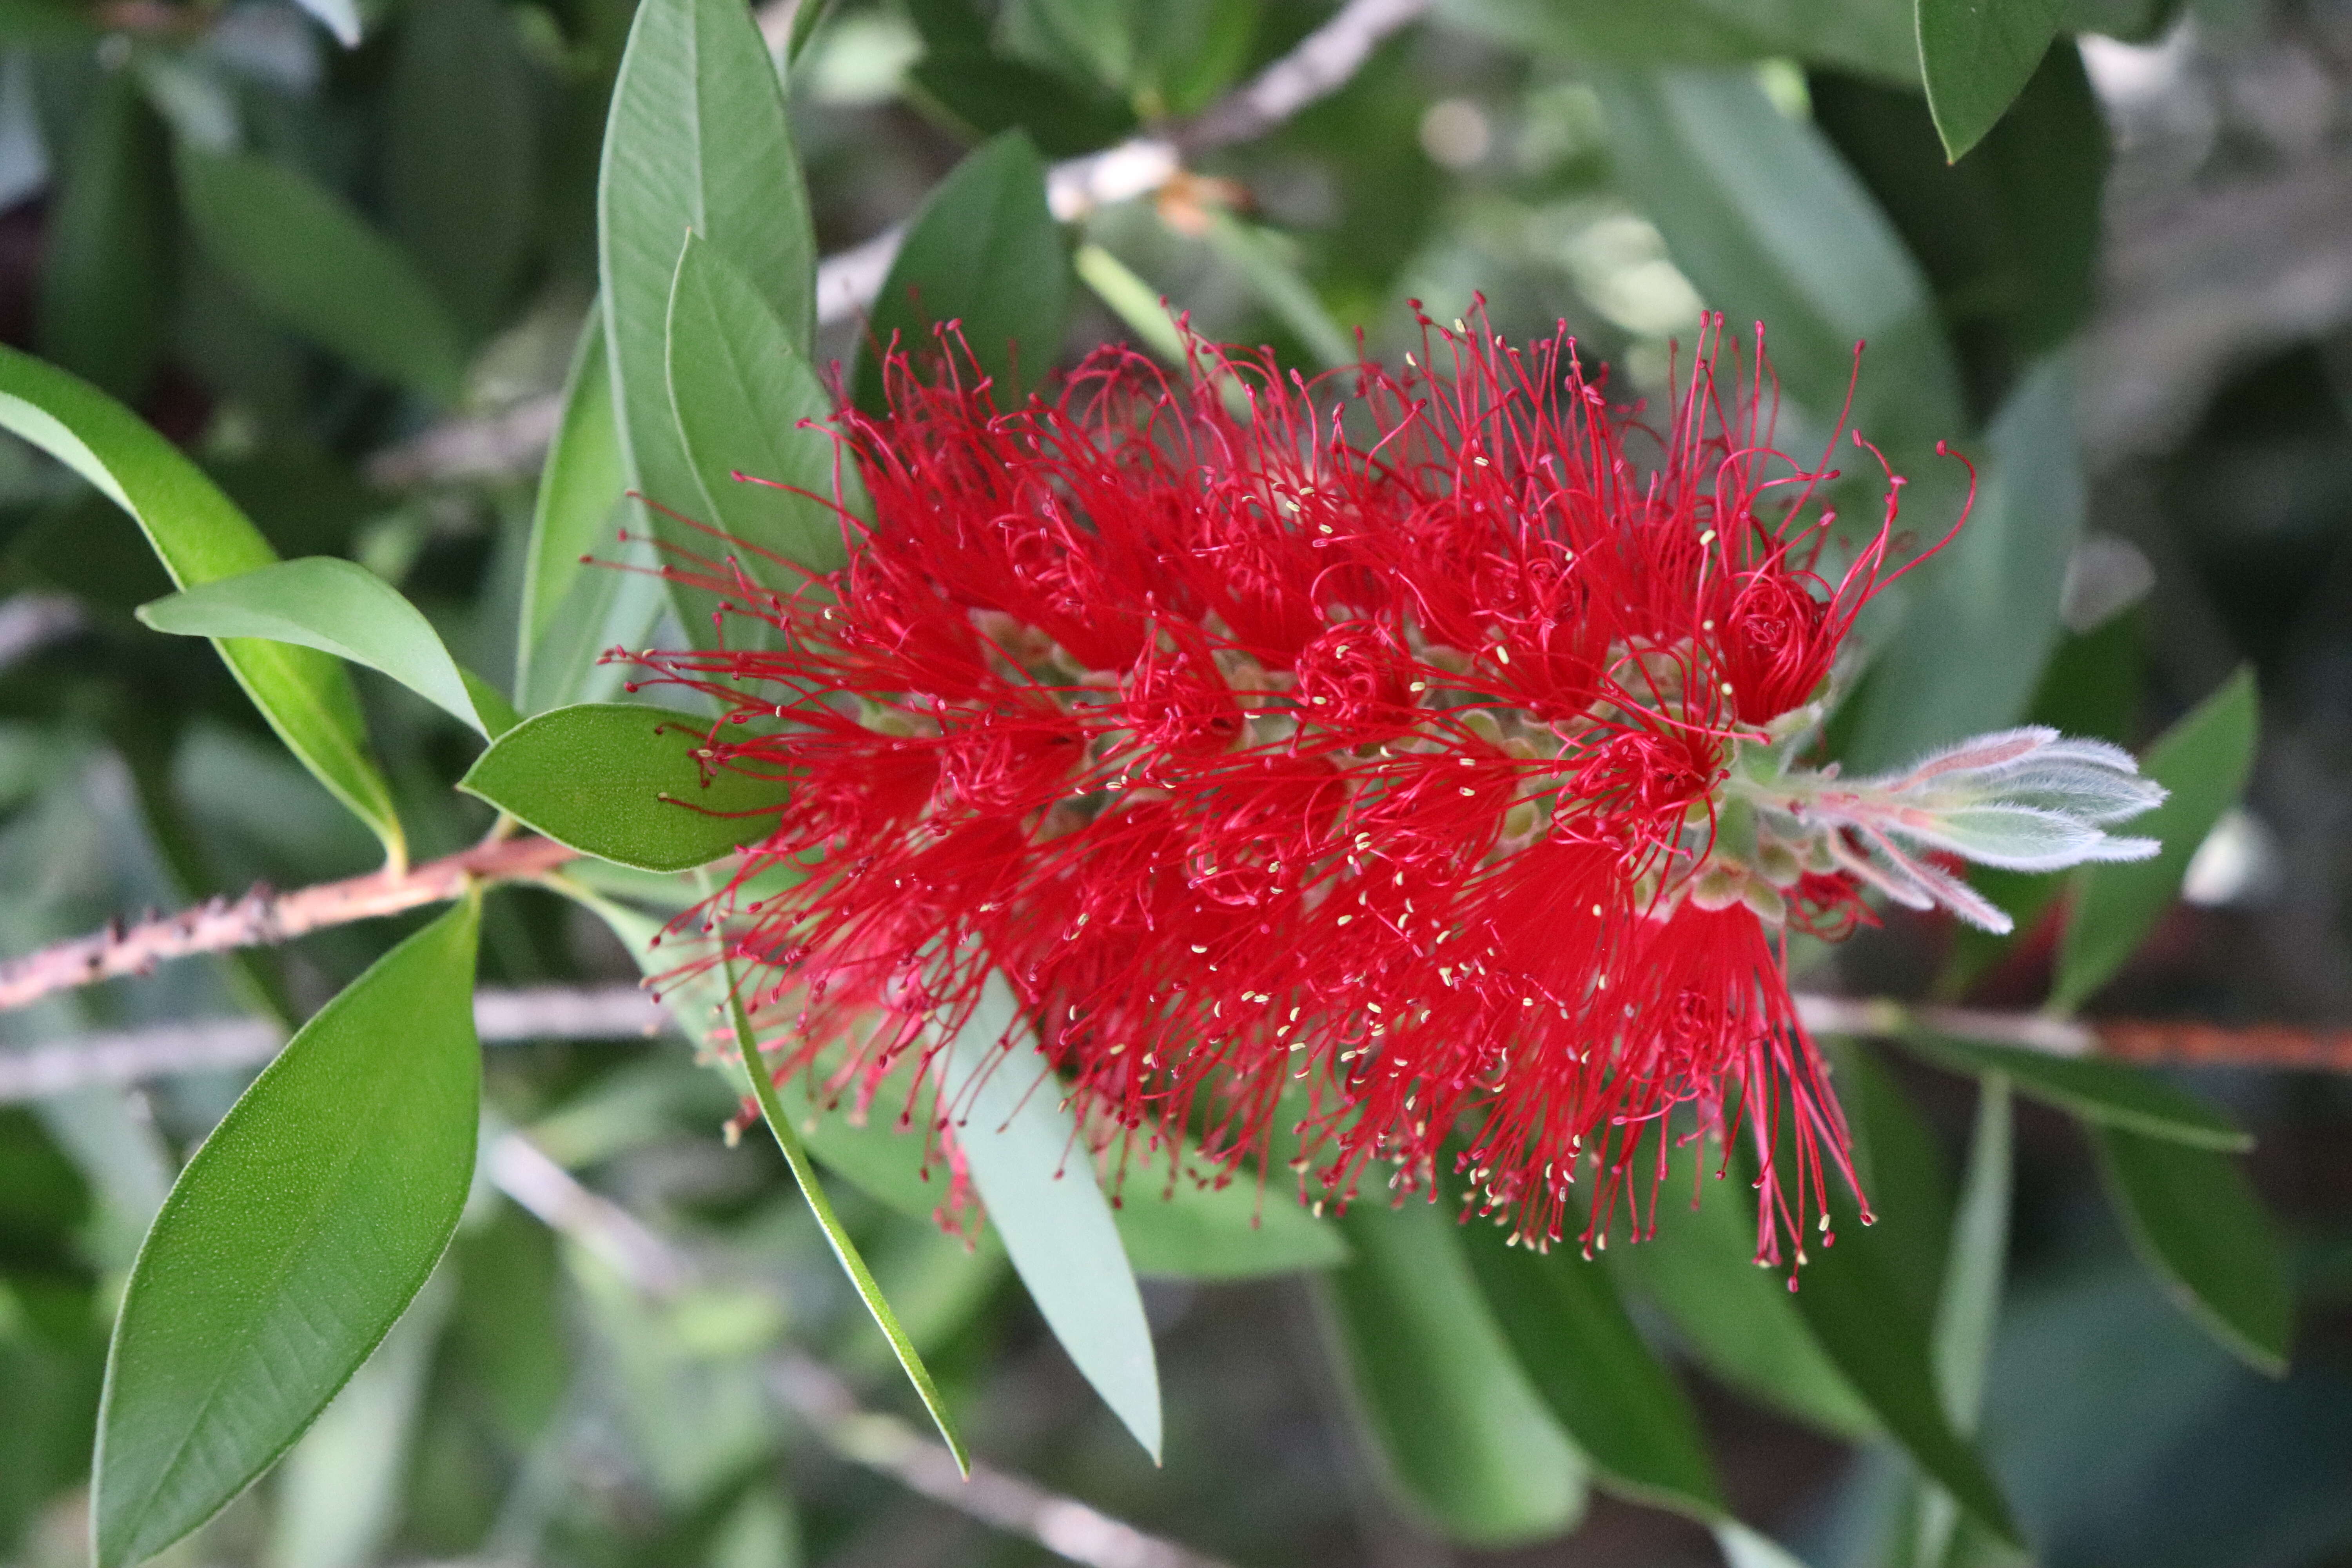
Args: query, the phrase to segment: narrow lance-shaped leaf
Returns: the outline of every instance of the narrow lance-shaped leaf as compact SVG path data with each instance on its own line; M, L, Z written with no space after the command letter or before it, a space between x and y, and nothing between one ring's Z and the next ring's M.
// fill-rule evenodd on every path
M667 374L677 430L710 517L744 547L731 557L755 581L789 593L801 585L798 573L769 557L772 553L811 573L831 573L845 563L845 522L829 500L839 474L847 510L866 510L862 483L849 457L819 425L832 414L832 401L782 321L739 267L709 244L688 233L677 260L667 315Z
M1625 1311L1604 1264L1563 1247L1540 1254L1532 1247L1513 1247L1498 1226L1475 1220L1465 1226L1463 1246L1488 1307L1539 1398L1610 1485L1632 1496L1712 1521L1727 1511L1693 1411L1680 1388L1643 1342Z
M2163 849L2147 861L2092 866L2078 874L2077 893L2060 949L2051 1005L2063 1012L2078 1007L2111 978L2175 900L2191 858L2224 812L2237 801L2252 767L2257 738L2257 696L2251 669L2242 669L2158 739L2144 757L2144 773L2171 793L2161 805L2132 825L2132 832L2158 840Z
M2083 1119L2147 1136L2213 1150L2244 1151L2253 1140L2229 1119L2158 1077L2120 1063L2087 1058L2065 1058L2041 1051L1956 1039L1924 1031L1900 1037L1901 1043L1923 1058L1952 1070L1983 1077L2004 1076L2021 1092Z
M581 704L534 716L505 732L477 760L459 785L556 841L618 863L654 871L679 871L708 863L771 832L786 793L784 784L732 769L706 771L700 758L709 721L639 704Z
M2062 7L2058 0L1916 0L1916 15L1921 68L1930 110L1948 158L1958 161L1990 132L2033 74L2056 33Z
M124 1568L154 1554L216 1512L281 1455L387 1332L430 1273L452 1235L472 1178L481 1075L471 1005L479 904L471 897L387 954L310 1020L237 1102L186 1166L150 1232L126 1289L110 1354L95 1466L93 1529L100 1568Z
M1070 265L1062 236L1045 204L1045 164L1025 133L1006 131L976 149L934 190L911 222L873 309L872 341L887 346L894 335L918 355L931 351L933 323L959 322L963 342L982 373L995 379L997 405L1011 407L1051 369L1059 352L1069 289ZM881 365L866 351L856 372L856 402L871 412L884 406Z
M572 356L572 370L564 378L564 404L531 506L531 540L522 565L522 621L514 684L525 708L537 708L529 696L537 688L530 664L572 584L589 566L580 558L590 553L629 481L621 465L621 437L612 411L612 366L604 356L604 311L591 307Z
M648 0L638 7L613 93L597 190L601 295L622 456L629 484L654 506L637 508L635 527L673 547L705 556L713 553L714 539L657 509L694 516L704 504L700 487L679 437L669 392L667 338L669 301L681 241L690 229L734 263L784 323L793 347L806 355L814 330L814 244L779 74L747 7L725 0ZM673 583L672 596L687 636L699 643L712 638L718 596ZM730 644L741 645L745 628L731 628Z
M318 649L384 673L485 736L496 734L512 721L501 700L485 688L489 711L480 711L472 685L425 617L391 584L357 563L335 557L305 557L204 584L140 607L140 620L160 631L182 635L268 639Z
M1954 1428L1965 1436L1977 1430L1984 1383L2006 1278L2012 1180L2012 1105L2009 1080L1995 1071L1982 1079L1967 1174L1953 1231L1935 1324L1932 1351L1938 1388ZM1937 1490L1927 1498L1922 1510L1916 1562L1930 1568L1943 1563L1959 1517L1949 1495Z
M2099 1156L2103 1177L2137 1249L2187 1313L2231 1352L2260 1371L2278 1376L2286 1370L2294 1304L2272 1224L2237 1163L2225 1154L2141 1136L2113 1127L2086 1124L2084 1130Z
M1528 1384L1483 1300L1461 1251L1455 1222L1434 1205L1411 1200L1399 1211L1360 1203L1341 1222L1354 1258L1318 1281L1354 1399L1389 1473L1412 1508L1454 1539L1475 1545L1504 1546L1548 1537L1571 1527L1585 1507L1585 1466Z
M66 464L133 517L173 583L184 588L270 565L276 554L254 525L193 462L124 406L73 376L15 351L0 347L0 425ZM367 752L362 721L347 674L327 655L279 643L233 638L215 645L241 686L295 756L378 836L394 863L404 861L404 842L386 784Z
M1750 73L1604 67L1591 71L1608 115L1610 143L1622 187L1664 233L1676 265L1743 340L1755 321L1769 324L1771 354L1786 391L1824 427L1853 389L1854 423L1883 446L1923 447L1963 427L1958 377L1925 279L1882 212L1815 129L1781 114ZM1869 343L1869 368L1857 387L1852 380L1853 347L1862 339Z
M727 972L729 1014L744 1073L766 1122L821 1230L932 1418L961 1472L969 1473L971 1461L930 1374L835 1211L780 1100L730 968Z
M187 219L208 255L260 308L364 370L397 382L436 403L454 403L461 389L466 361L459 331L413 262L339 198L301 174L255 155L207 153L183 142L176 164Z
M1092 1162L1045 1057L1030 1042L1008 983L992 974L977 1006L944 1052L940 1103L969 1168L971 1179L1031 1298L1072 1361L1157 1464L1160 1457L1162 1430L1157 1363L1139 1291L1107 1202L1094 1178Z

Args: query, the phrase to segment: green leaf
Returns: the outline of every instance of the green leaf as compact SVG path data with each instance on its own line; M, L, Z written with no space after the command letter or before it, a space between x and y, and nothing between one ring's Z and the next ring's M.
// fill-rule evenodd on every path
M163 129L129 72L113 72L102 79L88 101L51 210L37 303L37 342L42 354L118 397L136 399L147 385L166 343L174 277L168 147Z
M1926 1476L1948 1491L1963 1510L2003 1540L2015 1543L2019 1538L2000 1489L1976 1452L1954 1428L1940 1396L1931 1352L1929 1322L1902 1267L1903 1256L1856 1222L1851 1204L1833 1200L1832 1242L1826 1237L1806 1237L1810 1262L1801 1270L1792 1300L1827 1356Z
M843 518L829 502L838 471L849 510L866 510L863 487L853 461L822 426L833 413L832 401L782 321L737 266L690 232L679 255L667 316L667 374L677 429L709 515L731 539L749 547L732 556L756 582L790 593L803 581L770 557L780 556L812 574L834 572L847 563Z
M1905 579L1911 603L1897 631L1875 650L1855 727L1842 754L1850 771L1873 773L1903 766L1935 748L2018 723L2061 632L2060 600L2068 561L2082 531L2086 490L2072 416L2074 388L2069 362L2063 356L2045 360L2024 375L1989 430L1990 459L1975 508L1956 537Z
M1580 1517L1585 1501L1584 1465L1529 1384L1484 1301L1461 1249L1456 1224L1435 1205L1410 1200L1401 1211L1359 1203L1341 1222L1354 1256L1349 1265L1320 1277L1321 1295L1349 1385L1391 1478L1414 1509L1454 1539L1479 1546L1505 1546L1564 1532Z
M2178 1304L2221 1343L2257 1370L2278 1376L2286 1371L2293 1315L2292 1298L2272 1224L2238 1164L2226 1155L2095 1124L2086 1125L2107 1187L2142 1258L2165 1282Z
M2051 1005L2060 1011L2073 1011L2111 979L2176 898L2189 860L2223 813L2238 800L2252 764L2257 740L2258 701L2252 668L2244 668L2158 738L2143 757L2143 773L2172 792L2163 805L2129 824L2123 831L2158 839L2163 849L2148 861L2093 866L2078 873L2077 893L2059 952Z
M1908 1049L1947 1069L1979 1077L2000 1076L2013 1081L2018 1090L2082 1119L2147 1137L2219 1151L2242 1151L2252 1147L2252 1138L2227 1117L2153 1074L2121 1063L1963 1040L1922 1030L1896 1037Z
M1647 64L1716 65L1785 58L1832 65L1916 91L1918 80L1917 48L1908 6L1882 0L1650 0L1637 7L1606 0L1443 0L1439 9L1442 18L1521 49L1576 61L1604 60Z
M970 1474L970 1458L950 1420L935 1382L829 1202L800 1140L782 1108L730 967L728 972L729 1012L741 1066L760 1109L816 1222L931 1417L962 1474Z
M471 1003L479 905L469 899L395 948L312 1018L240 1099L184 1169L143 1244L125 1293L110 1351L95 1467L94 1537L100 1568L122 1568L153 1555L214 1514L268 1468L306 1427L399 1318L448 1244L469 1186L477 1138L480 1071Z
M1154 1461L1160 1460L1162 1423L1156 1360L1134 1277L1087 1153L1048 1064L1034 1046L1007 982L992 973L978 1005L943 1055L943 1102L972 1182L1031 1299L1073 1362Z
M1847 398L1857 340L1870 344L1854 401L1854 426L1885 446L1924 447L1964 427L1958 379L1925 280L1882 212L1815 129L1785 117L1768 99L1751 72L1600 67L1589 73L1606 110L1618 187L1657 224L1677 265L1711 307L1727 312L1732 335L1746 342L1750 321L1768 324L1771 355L1787 393L1824 428Z
M1952 1235L1935 1323L1932 1350L1938 1387L1954 1428L1966 1436L1978 1428L1985 1379L2005 1283L2012 1188L2013 1122L2011 1086L2005 1075L1994 1071L1982 1079L1967 1177ZM1939 1489L1924 1500L1916 1562L1931 1568L1944 1563L1958 1521L1957 1507Z
M476 334L498 325L528 257L538 218L535 84L513 20L499 0L414 0L401 8L382 140L383 199L389 223L445 304Z
M616 424L626 482L652 505L634 507L638 528L674 549L710 555L711 537L658 509L691 515L704 504L701 488L679 437L669 389L667 322L680 244L690 229L736 266L787 329L793 347L807 355L814 333L814 242L779 75L747 7L724 0L648 0L637 9L612 97L598 186L599 262ZM719 596L674 583L670 594L688 638L708 642Z
M136 520L174 584L187 587L271 564L276 554L256 528L191 461L121 405L64 372L11 350L0 348L0 425L66 464ZM359 708L346 673L329 657L282 644L238 639L215 644L222 658L277 734L320 781L374 831L395 863L404 858L404 838L386 784L368 756Z
M207 254L264 310L365 371L400 383L436 404L455 403L461 388L466 362L458 330L414 263L337 196L290 169L252 155L208 153L184 142L178 148L176 170L187 219Z
M1354 339L1339 325L1297 265L1280 236L1221 212L1211 215L1206 237L1213 249L1235 268L1273 317L1305 346L1322 370L1355 365L1363 358Z
M997 405L1010 408L1053 367L1060 350L1069 290L1069 262L1063 238L1046 205L1045 163L1025 133L1007 131L973 151L932 192L912 221L875 303L869 342L887 345L895 335L917 357L931 351L933 323L961 322L961 339L982 374L994 378ZM869 350L862 351L856 377L856 403L871 412L884 407L882 369Z
M1608 1485L1634 1498L1713 1521L1728 1512L1695 1415L1673 1376L1654 1357L1627 1315L1605 1266L1564 1247L1544 1253L1513 1245L1499 1226L1475 1221L1465 1227L1464 1249L1489 1309L1538 1396Z
M1735 1389L1822 1431L1851 1440L1877 1436L1876 1417L1820 1347L1798 1312L1781 1276L1756 1266L1753 1201L1745 1185L1716 1175L1711 1157L1695 1176L1696 1148L1676 1152L1664 1184L1655 1235L1612 1252L1612 1264L1622 1283L1633 1283L1659 1306L1709 1371Z
M624 552L616 536L617 522L630 510L624 496L629 483L621 453L602 309L593 306L583 324L563 393L563 407L537 489L520 610L516 689L520 705L532 712L583 698L599 654L617 642L635 647L656 616L662 595L659 578L618 567ZM603 566L591 562L602 551Z
M1097 244L1081 244L1073 256L1075 273L1123 323L1142 345L1171 366L1183 366L1188 355L1182 331L1160 294L1118 258Z
M1204 1185L1186 1176L1164 1192L1145 1186L1147 1173L1130 1170L1114 1217L1128 1258L1137 1274L1202 1279L1237 1279L1329 1268L1346 1261L1350 1251L1338 1226L1312 1215L1289 1191L1271 1183L1264 1191L1246 1170L1222 1186Z
M1948 157L1957 162L1991 129L2034 73L2058 29L2060 0L1916 0L1916 23L1921 68L1929 106Z
M785 795L782 784L731 770L704 771L700 757L712 724L689 715L638 704L580 704L530 718L501 736L477 760L458 787L510 814L538 832L591 855L647 870L677 871L705 864L772 832Z
M357 563L333 557L315 556L272 563L236 576L215 580L140 606L139 619L156 630L175 635L263 639L315 648L386 674L482 734L495 734L497 715L479 714L468 681L426 618L389 584Z
M1204 1187L1187 1176L1162 1194L1160 1173L1131 1170L1112 1213L1128 1259L1138 1275L1213 1279L1255 1278L1329 1268L1346 1260L1349 1247L1337 1227L1308 1214L1287 1192L1269 1189L1263 1194L1246 1172L1223 1187ZM936 1160L926 1173L927 1146L920 1131L898 1124L908 1085L896 1077L880 1087L868 1120L854 1124L846 1109L795 1103L796 1127L819 1163L877 1201L909 1217L929 1220L945 1197L946 1186ZM918 1126L928 1119L930 1096L920 1100ZM1188 1144L1181 1163L1193 1170L1197 1155Z

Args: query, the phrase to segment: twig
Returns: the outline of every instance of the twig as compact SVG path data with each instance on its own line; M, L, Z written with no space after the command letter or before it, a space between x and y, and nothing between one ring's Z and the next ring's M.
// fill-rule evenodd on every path
M247 1018L199 1021L86 1034L14 1051L0 1050L0 1104L37 1100L93 1085L120 1086L201 1071L259 1065L283 1048L285 1034L266 1021ZM478 991L474 1001L477 1033L483 1042L614 1039L657 1032L668 1016L651 996L635 986L550 987Z
M186 956L279 943L314 930L406 910L457 897L475 881L535 876L576 857L577 851L545 838L521 837L490 841L394 876L379 872L279 895L260 885L233 901L221 897L170 916L152 916L127 928L116 921L98 932L0 963L0 1011L18 1007L49 994L108 979L147 973L161 963Z
M1090 1568L1223 1568L1223 1564L1012 1473L978 1462L964 1479L947 1448L897 1417L860 1408L847 1384L824 1365L799 1352L785 1352L771 1362L769 1385L779 1400L835 1453L985 1524L1032 1540L1064 1560ZM637 1291L656 1300L670 1299L692 1283L697 1270L687 1255L614 1202L587 1189L521 1134L509 1131L493 1143L487 1161L492 1180L521 1205L608 1263Z

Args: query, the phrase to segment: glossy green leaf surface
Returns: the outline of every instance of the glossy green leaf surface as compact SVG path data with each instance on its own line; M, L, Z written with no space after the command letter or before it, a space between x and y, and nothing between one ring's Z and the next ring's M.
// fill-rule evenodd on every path
M1025 134L1008 131L977 148L936 187L911 222L873 308L872 341L887 346L894 335L917 356L933 350L933 324L960 323L962 340L982 374L994 378L997 405L1009 408L1053 366L1059 353L1069 292L1070 265L1065 242L1046 205L1045 162ZM858 405L872 411L883 405L882 371L870 352L861 351L854 388Z
M2234 1354L2260 1371L2277 1376L2286 1370L2294 1307L2273 1226L2237 1162L2223 1154L2094 1124L2084 1128L2099 1157L2102 1175L2137 1248L2185 1311Z
M466 677L425 617L392 585L363 566L341 558L317 556L282 562L194 586L141 606L139 618L155 630L179 635L264 639L310 647L379 670L486 736L496 732L500 714L480 715Z
M413 261L333 194L290 169L252 154L206 153L183 142L175 165L188 222L208 255L261 310L365 370L396 382L435 403L453 403L459 394L466 362L459 331Z
M270 565L276 553L251 522L195 465L121 405L71 375L13 350L0 349L0 425L67 465L135 519L173 584L188 587ZM394 858L404 854L402 834L387 786L367 752L362 720L347 674L325 655L278 643L235 639L216 645L225 662L274 730L313 775L374 831Z
M142 1247L116 1326L101 1415L93 1509L97 1560L105 1568L141 1563L210 1517L269 1466L302 1431L399 1318L446 1247L469 1188L477 1139L480 1068L471 1006L478 906L468 900L396 947L313 1017L240 1099L184 1170Z
M1156 1358L1132 1269L1056 1079L1017 1021L1009 984L992 974L977 1008L944 1053L942 1100L972 1182L1030 1297L1076 1366L1157 1464L1162 1447L1161 1409Z
M633 528L680 548L709 555L711 536L663 513L662 506L692 517L703 509L702 490L679 437L669 390L667 321L680 248L689 229L736 265L786 328L793 347L806 353L814 329L814 249L806 199L778 73L748 9L723 0L654 0L638 7L612 96L597 190L599 263L616 425L627 483L653 505L635 508ZM673 584L671 596L689 638L710 639L716 596Z
M1621 190L1659 226L1678 266L1709 306L1727 313L1727 331L1746 347L1755 321L1767 323L1769 350L1786 391L1825 431L1853 386L1854 426L1884 446L1922 448L1963 428L1958 379L1924 279L1884 215L1816 130L1780 112L1750 72L1604 66L1591 74L1608 118L1609 142ZM1854 345L1864 339L1869 346L1859 385L1853 382Z
M667 367L677 430L705 502L704 513L746 548L730 554L754 580L790 593L800 576L772 555L811 573L830 573L846 563L844 521L830 501L838 470L849 510L865 510L864 492L854 463L824 429L802 426L828 419L833 403L789 330L741 269L707 242L689 233L681 251L668 304Z
M2036 70L2057 30L2062 7L2058 0L1916 0L1916 23L1922 73L1929 106L1948 156L1958 161L1992 128Z
M1821 1349L1792 1302L1782 1274L1756 1266L1753 1194L1742 1183L1717 1175L1711 1151L1693 1187L1693 1151L1679 1151L1661 1194L1656 1234L1635 1245L1613 1248L1609 1257L1620 1280L1658 1305L1707 1371L1741 1393L1828 1434L1856 1440L1879 1434L1878 1419Z
M1887 639L1874 658L1867 683L1855 696L1864 708L1841 754L1849 771L1868 773L1901 768L1936 748L2016 724L2034 696L2039 676L2060 636L2061 596L2068 562L2083 530L2086 489L2072 413L2075 387L2069 359L2061 355L2035 364L2011 393L1988 432L1986 458L1974 507L1958 534L1904 579L1909 605L1898 635ZM1921 543L1930 543L1950 522L1938 517Z
M1570 1528L1584 1510L1586 1467L1523 1373L1480 1295L1449 1211L1412 1200L1399 1211L1359 1204L1341 1221L1354 1258L1319 1280L1333 1332L1355 1401L1391 1477L1412 1507L1452 1539L1480 1546L1501 1546L1539 1539Z
M488 801L548 837L593 855L643 869L672 872L708 863L771 832L784 796L783 785L729 769L706 773L698 759L710 724L692 716L637 704L579 704L535 716L505 733L478 759L458 787Z
M2252 1138L2226 1116L2152 1073L2116 1062L1972 1042L1923 1032L1904 1037L1902 1043L1924 1058L1948 1068L1981 1077L1999 1073L2013 1082L2019 1091L2083 1119L2148 1137L2219 1151L2242 1151L2252 1146Z
M2238 800L2252 764L2258 735L2258 700L2251 668L2242 670L2160 736L2142 759L2142 772L2170 790L2170 798L2122 830L2159 840L2162 851L2150 860L2089 867L2078 874L2076 896L2060 949L2051 1003L2063 1011L2079 1006L2112 977L2175 900L2190 859L2221 815Z
M1673 1508L1706 1521L1721 1517L1727 1510L1695 1415L1683 1391L1646 1345L1625 1311L1607 1267L1563 1244L1546 1253L1509 1245L1501 1227L1475 1219L1465 1225L1461 1243L1488 1308L1538 1395L1607 1484L1643 1501Z

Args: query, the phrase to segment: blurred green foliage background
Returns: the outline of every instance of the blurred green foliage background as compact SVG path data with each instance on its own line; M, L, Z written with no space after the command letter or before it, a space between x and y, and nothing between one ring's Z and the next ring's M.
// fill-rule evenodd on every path
M1060 357L1149 326L1158 295L1210 339L1271 345L1303 371L1417 346L1409 299L1448 320L1484 296L1496 331L1521 338L1564 320L1630 390L1660 391L1706 307L1768 324L1795 434L1825 430L1865 337L1855 418L1905 473L1912 529L1940 533L1961 493L1947 437L1996 474L1959 568L1913 585L1913 616L1849 711L1848 755L1870 767L2027 707L2070 730L2141 744L2251 660L2263 696L2259 767L2171 912L2093 1012L2329 1027L2352 1013L2352 7L2338 0L2075 0L2015 106L1963 161L1948 164L1921 88L1911 5L1897 0L1443 0L1319 100L1142 195L1066 215L1081 277ZM0 7L0 335L96 381L194 453L286 554L344 554L401 587L471 668L508 679L536 479L595 277L598 157L629 0L9 1ZM484 1185L436 1282L285 1467L166 1561L320 1568L383 1562L910 1567L1049 1559L815 1445L767 1392L782 1346L841 1367L877 1405L906 1407L893 1371L770 1152L719 1140L730 1099L670 1040L502 1046L490 1058L494 1111L692 1259L692 1283L656 1301ZM2352 1095L2344 1078L2244 1068L2194 1075L2260 1136L2252 1172L2286 1237L2301 1310L2293 1372L2265 1380L2204 1339L2135 1265L2070 1123L2022 1108L2011 1291L1989 1378L1984 1441L2036 1552L2053 1568L2268 1568L2352 1563ZM1233 1564L1669 1564L1718 1560L1698 1526L1601 1495L1556 1500L1573 1533L1504 1549L1460 1543L1398 1493L1328 1343L1349 1281L1150 1282L1169 1413L1168 1467L1152 1470L1059 1356L1003 1266L847 1191L845 1212L982 1454ZM20 952L150 905L365 871L375 845L273 742L215 659L130 618L169 586L128 520L28 446L0 444L0 952ZM901 221L981 138L1015 126L1061 159L1207 110L1332 14L1307 0L805 0L759 15L782 59L820 244L845 251ZM0 1111L0 1561L81 1562L85 1476L109 1300L179 1160L233 1100L239 1075L194 1071L127 1091L92 1086ZM1741 1386L1699 1355L1690 1377L1734 1504L1820 1568L1903 1563L1906 1472L1836 1390ZM299 1018L418 922L324 931L289 950L174 968L0 1016L5 1044L243 1011ZM2048 988L2054 926L1996 944L1898 917L1805 977L1811 986L2033 1006ZM363 680L370 723L420 859L471 842L490 813L446 787L472 754L468 733L403 689ZM600 926L545 894L508 892L485 911L484 981L515 986L634 979L630 959ZM1949 1191L1971 1114L1966 1079L1875 1057L1916 1111L1915 1192ZM853 360L864 318L828 310L820 358Z

